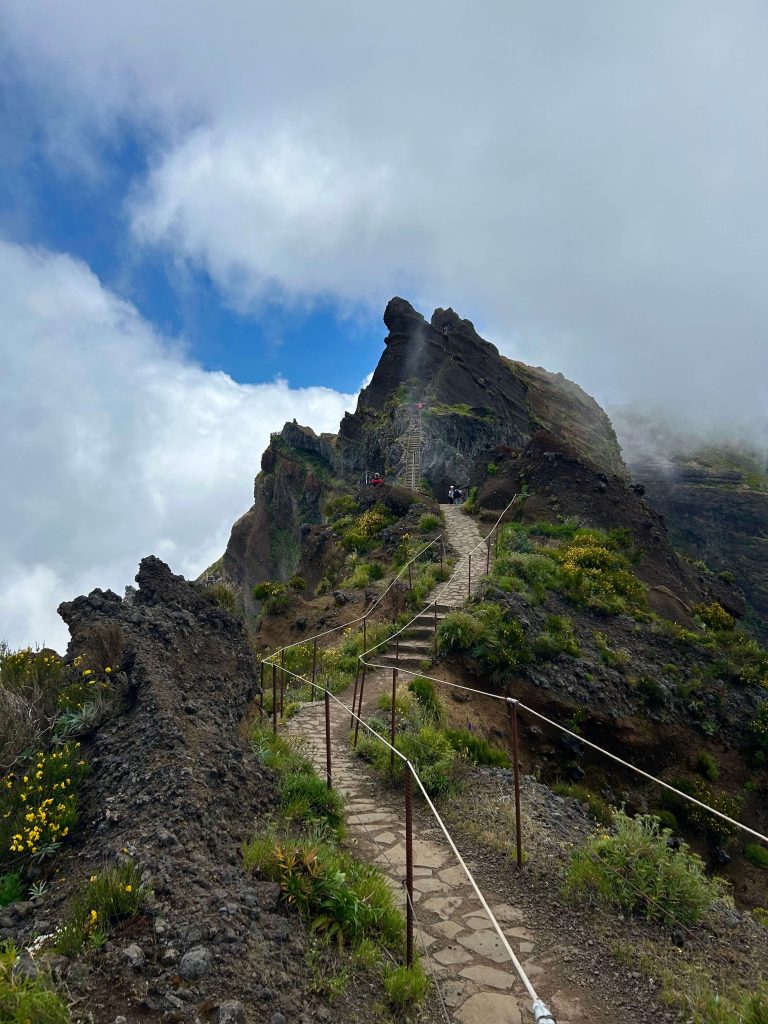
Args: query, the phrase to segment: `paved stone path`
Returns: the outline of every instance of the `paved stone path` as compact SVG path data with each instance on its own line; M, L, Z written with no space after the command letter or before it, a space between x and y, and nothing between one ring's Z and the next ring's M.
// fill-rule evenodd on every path
M529 1000L492 925L433 817L417 797L414 802L414 904L417 923L416 942L445 1002L449 1019L456 1024L519 1024L533 1019ZM405 849L404 809L401 795L385 787L349 749L349 714L333 701L331 709L333 784L346 798L349 845L362 857L380 865L404 905ZM557 952L540 946L518 909L508 904L489 901L508 939L534 984L544 980ZM304 706L288 724L288 733L302 740L321 773L326 771L324 705L320 702ZM447 538L460 559L481 540L476 524L456 506L444 506ZM542 994L560 1024L586 1024L588 1017L577 1004L542 985ZM372 711L379 695L392 684L390 671L379 670L367 676L364 715ZM446 605L457 605L467 596L461 580L451 580L445 599ZM351 705L351 688L339 697L346 704ZM484 559L473 585L485 570ZM466 565L457 568L457 575L466 571Z

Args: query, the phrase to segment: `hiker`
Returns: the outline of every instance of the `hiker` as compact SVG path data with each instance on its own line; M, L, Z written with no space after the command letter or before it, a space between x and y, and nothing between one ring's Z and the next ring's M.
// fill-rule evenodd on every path
M448 492L449 503L454 504L454 496L455 490L454 485L450 485Z
M372 476L370 481L371 485L375 487L383 485L384 481L380 473L375 472Z
M454 487L454 504L459 504L462 502L463 494L462 490L458 487Z

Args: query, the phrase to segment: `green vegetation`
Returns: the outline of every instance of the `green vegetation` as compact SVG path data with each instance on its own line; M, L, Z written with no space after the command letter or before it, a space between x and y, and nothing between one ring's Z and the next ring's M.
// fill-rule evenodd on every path
M418 525L418 531L425 533L429 533L439 529L442 525L440 518L436 515L432 514L424 514L421 518Z
M716 781L719 776L719 769L715 757L706 751L702 751L697 755L696 768L697 772L710 782Z
M608 637L602 632L597 631L593 634L601 661L608 667L623 673L628 665L629 659L626 651L614 649L610 645Z
M552 791L558 795L575 799L587 806L590 812L597 821L607 826L613 822L614 816L613 810L604 799L582 784L557 782L552 785Z
M387 879L379 869L356 860L338 845L344 829L342 797L328 788L299 749L284 737L255 726L252 731L252 744L259 759L277 774L280 798L278 815L269 828L242 846L244 866L279 884L283 901L298 912L311 931L338 945L351 948L355 962L379 972L388 1000L398 1009L408 1009L423 998L427 989L423 970L418 962L410 969L395 964L404 951L405 923ZM345 967L328 993L343 989L349 972Z
M428 405L424 411L424 415L443 416L450 416L450 415L483 419L491 415L490 410L485 408L479 409L475 409L466 403L462 403L451 405L437 402Z
M238 609L237 594L233 587L226 583L222 582L207 586L205 592L209 598L229 612L233 616L237 615Z
M262 602L262 614L267 615L276 615L283 614L291 607L291 593L287 584L266 580L255 585L252 592L255 600Z
M566 885L567 892L583 895L661 924L669 924L670 920L689 925L698 922L715 900L724 896L727 891L726 883L717 878L709 879L705 873L703 861L684 844L674 851L667 844L669 830L660 830L658 820L646 814L631 818L620 810L614 815L614 832L593 837L581 848L574 851Z
M745 856L749 863L759 868L768 869L768 849L763 845L756 843L749 843L745 848Z
M354 589L361 589L382 578L384 574L384 568L379 562L373 561L368 562L360 561L355 558L352 564L353 570L351 574L342 581L341 586Z
M376 538L385 527L391 525L395 520L391 513L382 504L376 504L371 508L352 517L337 520L333 525L335 531L339 536L342 547L348 551L355 551L359 554L363 554L371 550L375 545Z
M636 557L628 531L624 529L605 531L580 527L574 519L561 523L506 524L501 528L498 553L491 575L493 579L503 590L522 592L535 603L542 603L549 592L557 592L578 607L588 608L606 614L637 614L646 608L645 588L632 571L632 560Z
M710 604L699 604L695 606L693 610L696 618L705 628L716 631L733 630L735 620L717 601Z
M14 970L19 957L16 948L9 942L0 943L0 1023L5 1024L69 1024L70 1014L64 999L55 992L49 979L43 973L33 978Z
M536 657L541 660L554 660L561 654L566 654L577 659L581 653L579 645L574 634L573 625L570 619L566 616L551 615L547 620L545 628L534 641L533 652Z
M508 768L512 765L506 751L492 744L484 738L464 729L448 729L445 734L453 748L462 756L475 765L486 765Z
M100 946L106 939L110 929L121 922L135 917L149 894L149 888L141 881L141 873L131 861L91 876L86 886L71 901L68 913L55 941L55 951L70 957L76 956L85 945Z
M487 472L489 476L495 476L498 472L499 466L493 462L489 462L487 466Z
M24 892L21 882L21 878L19 874L14 872L0 874L0 908L4 907L23 898Z
M468 653L481 662L495 683L502 683L521 666L530 662L532 657L523 628L516 620L506 615L500 605L484 600L465 611L448 613L438 626L438 650L443 652L454 651Z
M305 590L307 585L306 580L301 576L295 573L290 579L288 583L290 589L297 593L299 593Z

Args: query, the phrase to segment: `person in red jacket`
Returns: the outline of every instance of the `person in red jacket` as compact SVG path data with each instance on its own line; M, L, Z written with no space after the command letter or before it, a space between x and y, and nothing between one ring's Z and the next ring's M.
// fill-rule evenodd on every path
M370 482L373 487L383 485L384 481L380 473L376 472L372 475Z

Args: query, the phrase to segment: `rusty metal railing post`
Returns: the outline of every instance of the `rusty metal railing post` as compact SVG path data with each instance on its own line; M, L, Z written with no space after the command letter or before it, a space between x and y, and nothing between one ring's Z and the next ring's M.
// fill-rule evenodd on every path
M397 666L399 667L399 650L400 634L399 630L395 637L396 641L396 649L395 653L396 661Z
M470 552L468 559L468 596L471 596L471 573L472 557Z
M283 716L284 712L285 675L285 649L281 650L281 662L280 685L280 715Z
M440 539L440 573L442 578L444 570L443 562L444 560L444 544L443 537L441 534Z
M437 617L437 602L436 599L433 603L433 618L434 640L434 651L435 657L437 654L437 624L438 626Z
M517 700L507 697L507 707L511 737L513 758L515 806L516 840L516 855L517 869L521 870L523 862L522 853L521 813L520 800L520 778L517 719Z
M367 615L364 615L363 620L363 633L364 649L364 653L367 649Z
M413 887L413 839L412 816L412 783L410 762L406 762L404 769L405 823L406 843L406 908L407 912L406 963L409 968L413 966L413 900L414 896Z
M314 685L316 682L317 651L317 637L315 637L313 647L312 670L312 682L313 700L314 698Z
M486 576L490 571L490 561L491 541L490 534L487 539L487 546L486 569Z
M412 569L411 562L408 563L408 568L409 588L411 599L413 595L412 573Z
M277 730L277 666L273 661L272 666L272 716L273 734L276 734Z
M350 729L354 726L355 708L358 690L358 684L360 672L360 664L358 660L355 678L350 720Z
M366 666L363 662L360 685L358 711L355 720L355 729L353 746L356 748L358 740L360 722L362 715L362 709L363 697L366 674Z
M261 660L260 667L260 690L258 702L259 717L259 721L262 722L264 717L263 708L264 675L264 662Z
M330 715L330 698L329 691L326 686L324 693L325 715L326 762L327 782L328 790L332 789L332 773L331 750Z
M398 670L395 666L392 671L392 691L391 714L391 732L390 767L394 768L394 758L395 754L394 750L396 743L396 697Z

